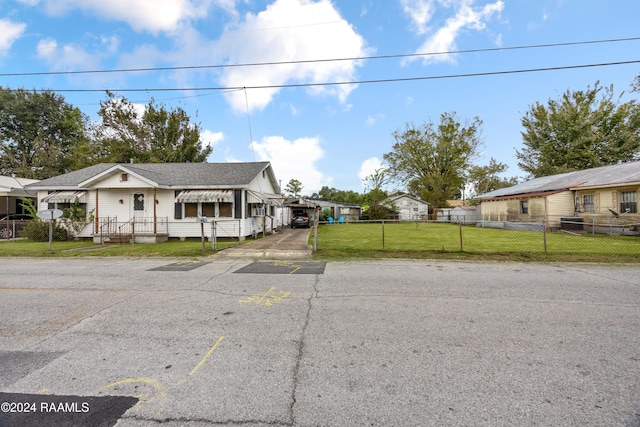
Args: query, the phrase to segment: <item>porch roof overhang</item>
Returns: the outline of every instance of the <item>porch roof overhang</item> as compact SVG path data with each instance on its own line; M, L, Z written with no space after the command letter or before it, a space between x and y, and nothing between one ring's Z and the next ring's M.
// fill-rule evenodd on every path
M567 191L571 191L567 189L559 189L559 190L525 193L508 195L498 196L481 199L479 200L482 202L496 201L512 199L523 199L540 197L544 197L561 193Z
M270 193L260 193L251 190L247 190L247 203L263 203L268 204L273 206L276 205L282 205L284 200L282 196L278 194Z
M226 202L230 203L234 201L233 190L210 190L183 190L176 196L175 201L178 203L186 203L209 202Z
M56 191L45 196L41 201L48 203L72 203L77 200L81 203L86 203L85 196L87 191L81 190L69 191Z

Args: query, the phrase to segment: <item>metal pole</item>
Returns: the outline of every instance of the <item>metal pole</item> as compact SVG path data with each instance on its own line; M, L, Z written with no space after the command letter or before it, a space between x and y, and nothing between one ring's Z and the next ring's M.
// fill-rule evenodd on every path
M204 223L202 220L200 224L201 226L201 246L202 252L204 255L205 247L205 242L204 227Z
M462 226L462 221L460 221L459 224L459 231L460 247L460 251L463 252L463 243Z
M543 225L543 232L544 250L545 255L547 252L547 247L546 222L544 219L542 223Z
M49 221L49 240L48 247L49 251L51 250L53 234L53 210L51 210L50 213L51 217Z
M384 251L385 247L385 235L384 224L384 220L382 220L382 248Z

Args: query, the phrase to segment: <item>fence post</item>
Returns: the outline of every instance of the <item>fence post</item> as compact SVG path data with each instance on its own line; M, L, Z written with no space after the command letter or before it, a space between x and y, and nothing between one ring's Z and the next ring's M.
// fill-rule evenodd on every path
M214 251L217 250L217 242L216 229L217 223L214 218L214 220L212 223L212 238L211 245L212 243L212 248Z
M131 227L131 238L132 250L134 249L135 233L135 218L132 222Z
M384 224L384 220L382 220L382 248L384 251L385 247L385 235Z
M595 235L595 217L596 216L592 217L592 237L596 236Z
M314 218L314 224L313 231L314 235L313 242L313 251L314 253L317 252L318 236L319 219L317 216L315 220Z
M544 250L545 255L547 252L547 238L546 231L547 229L545 220L542 221L543 229L543 234Z
M463 242L462 227L462 223L460 220L459 225L459 231L460 247L460 251L463 252Z

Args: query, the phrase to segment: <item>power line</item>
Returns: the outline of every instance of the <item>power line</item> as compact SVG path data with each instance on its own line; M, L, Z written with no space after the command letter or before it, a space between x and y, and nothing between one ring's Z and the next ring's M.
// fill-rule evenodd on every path
M589 68L622 65L639 64L640 60L625 61L564 66L526 69L495 71L475 73L458 74L427 76L362 80L335 82L311 83L296 83L273 85L239 86L231 87L202 87L180 88L139 88L117 89L108 89L110 92L160 92L183 91L224 91L254 89L270 89L329 86L400 82L477 77L503 75L527 73ZM106 89L47 89L54 92L79 93L100 92L104 92Z
M0 77L23 77L30 76L65 75L142 72L210 69L263 66L286 65L313 63L320 63L346 61L357 61L422 57L444 55L520 50L585 45L634 41L640 40L640 36L639 37L625 38L570 42L490 48L460 50L441 52L384 55L340 58L266 62L231 64L188 66L160 67L95 70L59 71L37 72L5 73L0 73Z

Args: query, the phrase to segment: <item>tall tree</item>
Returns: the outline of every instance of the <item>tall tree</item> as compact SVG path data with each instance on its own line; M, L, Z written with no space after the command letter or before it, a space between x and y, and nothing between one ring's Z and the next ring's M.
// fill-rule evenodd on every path
M489 165L483 166L474 166L469 169L468 176L468 182L471 191L470 198L502 188L512 186L518 183L518 177L511 177L507 178L501 176L509 167L505 164L497 161L491 157Z
M597 81L595 86L584 91L565 92L559 100L549 100L546 107L538 102L532 105L521 120L524 128L522 134L524 149L515 151L519 167L533 177L537 177L631 161L640 159L640 106L634 101L621 103L622 94L616 97L612 86L602 88Z
M481 145L480 136L481 121L478 116L462 125L454 113L443 113L437 126L431 121L417 127L408 123L404 130L392 133L395 140L391 153L383 154L390 176L402 182L410 192L428 202L434 207L443 207L447 205L447 201L459 193L465 182L465 175L477 155Z
M67 103L63 97L51 91L36 92L23 89L10 89L0 88L0 174L13 174L26 178L41 179L65 173L78 168L78 159L86 158L81 147L88 143L87 135L88 119L80 110Z
M106 161L115 162L127 162L131 160L142 162L160 163L165 162L204 162L212 150L210 146L203 147L200 138L201 129L199 125L191 123L190 119L184 110L179 107L169 111L164 105L158 105L152 98L142 111L125 98L116 96L108 92L106 101L101 102L100 109L98 113L103 120L95 129L96 140L103 151Z
M294 198L298 198L299 197L303 187L302 183L299 180L295 179L291 179L287 185L285 189L285 194L290 197Z
M366 203L370 205L377 205L379 204L388 197L388 192L382 188L389 182L389 173L387 169L383 167L375 170L371 175L366 176L363 180L365 187L365 193L363 198Z

